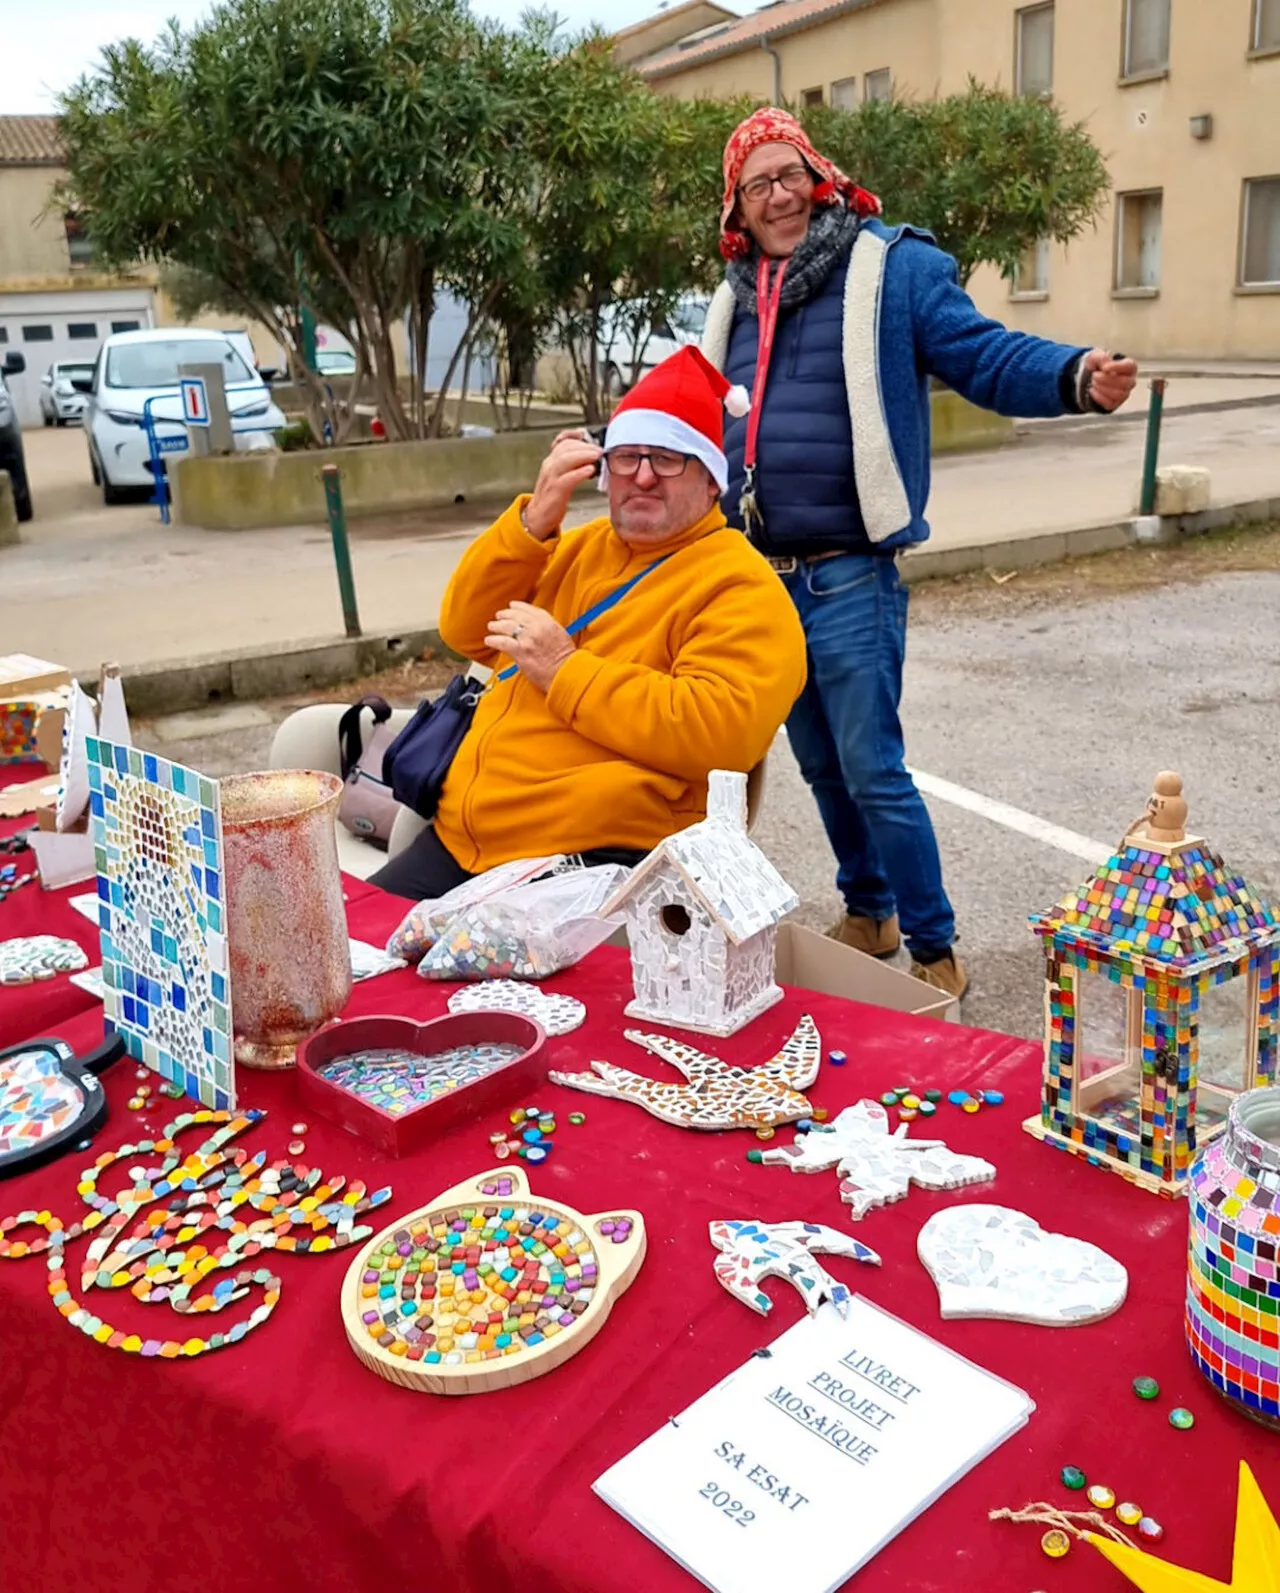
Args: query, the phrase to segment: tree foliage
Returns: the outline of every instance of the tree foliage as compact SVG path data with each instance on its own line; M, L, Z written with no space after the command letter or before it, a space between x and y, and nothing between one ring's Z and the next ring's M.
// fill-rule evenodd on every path
M583 410L593 423L608 410L604 368L636 362L648 323L669 314L681 293L710 289L723 269L717 250L721 149L749 103L665 99L613 59L604 36L565 37L552 17L531 13L511 32L476 20L463 0L221 0L206 21L186 32L173 24L153 46L120 42L62 100L69 175L63 200L86 216L98 253L108 264L157 261L187 306L240 312L269 326L286 349L316 435L342 436L350 420L302 358L301 305L345 334L356 349L358 370L393 437L432 435L444 422L445 388L465 382L477 351L496 353L508 381L525 380L549 341L569 353ZM966 93L928 102L870 102L851 114L818 107L802 112L814 142L885 202L887 217L929 228L958 259L964 280L985 260L1009 275L1036 238L1069 239L1095 216L1108 182L1099 151L1052 104L971 85ZM446 288L467 306L465 333L434 401L419 380L396 381L404 323L413 371L426 371L432 310Z

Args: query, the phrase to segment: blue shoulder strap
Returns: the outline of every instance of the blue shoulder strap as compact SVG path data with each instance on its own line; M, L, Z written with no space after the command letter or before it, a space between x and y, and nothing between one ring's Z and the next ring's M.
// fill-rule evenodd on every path
M670 553L656 560L571 622L566 628L568 635L575 636L621 601L637 584L669 558ZM496 681L505 681L518 673L518 666L513 664L500 672L496 677Z

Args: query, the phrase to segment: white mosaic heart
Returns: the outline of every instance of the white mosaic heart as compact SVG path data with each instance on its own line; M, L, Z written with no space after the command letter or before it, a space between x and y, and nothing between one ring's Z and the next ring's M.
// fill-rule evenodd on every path
M1104 1251L1084 1241L1044 1230L1027 1214L996 1205L966 1204L936 1213L923 1227L916 1242L919 1256L938 1288L942 1318L1000 1318L1050 1326L1073 1326L1097 1321L1119 1310L1127 1294L1127 1271Z
M586 1007L581 1001L570 996L549 994L525 982L509 980L494 980L460 989L448 999L449 1012L500 1011L517 1013L538 1022L548 1036L559 1036L573 1031L585 1021Z

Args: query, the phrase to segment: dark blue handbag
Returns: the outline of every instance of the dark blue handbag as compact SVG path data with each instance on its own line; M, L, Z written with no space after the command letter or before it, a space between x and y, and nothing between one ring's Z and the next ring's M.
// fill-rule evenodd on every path
M383 781L390 786L395 799L427 820L434 817L449 768L471 724L477 705L489 686L467 676L455 676L437 699L419 705L413 717L386 750L383 762ZM569 636L575 636L623 599L628 592L670 556L662 556L565 627ZM519 671L514 664L497 674L495 683L508 680Z

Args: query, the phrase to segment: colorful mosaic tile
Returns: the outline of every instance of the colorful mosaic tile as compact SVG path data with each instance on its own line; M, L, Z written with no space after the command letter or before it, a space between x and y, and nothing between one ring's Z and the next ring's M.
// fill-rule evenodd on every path
M124 1036L131 1055L208 1107L225 1111L235 1106L230 994L224 914L223 855L218 783L154 755L91 737L88 741L91 825L97 865L106 1020Z
M1280 1426L1280 1142L1280 1090L1253 1091L1233 1103L1229 1129L1198 1157L1190 1173L1190 1240L1185 1322L1186 1339L1193 1359L1217 1389L1257 1418Z
M40 704L32 701L11 701L0 705L0 766L41 760L35 736L42 708Z

